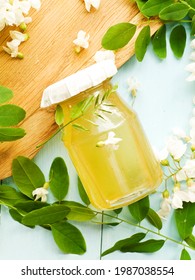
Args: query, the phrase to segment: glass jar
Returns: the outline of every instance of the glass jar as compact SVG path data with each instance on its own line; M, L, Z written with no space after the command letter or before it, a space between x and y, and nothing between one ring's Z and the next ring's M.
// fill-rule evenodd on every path
M121 99L114 88L107 82L103 82L99 85L91 88L73 96L60 103L63 109L65 118L64 124L66 125L63 135L63 140L88 196L93 206L102 210L119 208L132 203L144 197L153 192L162 181L162 171L159 163L156 159L136 114L133 110L128 107Z

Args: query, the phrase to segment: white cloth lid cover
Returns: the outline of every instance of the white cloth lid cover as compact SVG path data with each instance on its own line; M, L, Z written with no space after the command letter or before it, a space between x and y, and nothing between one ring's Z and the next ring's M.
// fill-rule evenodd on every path
M69 76L49 86L44 90L41 102L41 108L47 107L53 104L59 103L81 92L99 84L108 78L112 77L117 73L117 69L115 64L113 60L109 59L110 60L103 60L92 65Z

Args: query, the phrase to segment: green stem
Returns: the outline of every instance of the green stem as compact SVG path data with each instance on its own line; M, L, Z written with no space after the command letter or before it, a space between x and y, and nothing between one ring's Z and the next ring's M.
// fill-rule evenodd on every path
M57 131L53 133L48 139L37 146L35 147L38 148L39 148L46 144L48 142L54 137L61 131L70 124L74 122L76 120L82 116L80 116L71 120L67 123L56 130Z
M126 223L135 227L137 227L144 230L144 231L149 232L153 234L157 235L165 239L166 240L168 240L177 244L180 245L187 247L190 249L192 249L189 245L185 244L184 245L182 241L178 241L172 238L161 233L160 232L160 231L157 232L148 228L145 227L140 224L134 224L134 223L123 219L119 217L116 217L106 213L104 213L105 216L119 220L121 222L122 222Z

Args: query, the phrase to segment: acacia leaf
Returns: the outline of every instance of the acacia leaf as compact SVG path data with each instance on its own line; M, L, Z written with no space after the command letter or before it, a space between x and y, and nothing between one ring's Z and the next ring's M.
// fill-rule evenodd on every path
M129 246L131 246L138 243L140 241L145 238L146 234L141 232L139 233L137 233L128 238L120 240L114 244L114 246L110 248L103 252L101 256L104 256L118 250L120 250L124 247Z
M13 95L12 89L11 91L10 89L3 86L0 86L0 104L2 104L6 102L7 102L12 99Z
M49 204L45 202L37 201L27 200L29 201L21 202L20 201L15 203L14 206L19 212L28 213L34 210L36 210L44 207L49 206Z
M72 106L70 114L71 119L73 120L83 115L87 110L93 102L94 101L94 97L95 96L91 95L89 96L83 100L76 104Z
M155 227L160 230L161 228L162 230L162 221L158 214L152 209L150 207L146 217L149 222Z
M180 260L191 260L190 253L189 255L188 251L184 248L181 253Z
M54 159L51 166L49 176L49 182L50 188L54 196L60 201L61 201L64 199L68 192L69 186L69 177L67 167L63 158L59 157L58 157Z
M177 25L171 32L170 37L170 42L171 48L174 54L177 58L181 58L183 54L185 48L186 42L186 32L185 28L181 25Z
M125 253L128 252L146 253L152 253L157 251L161 249L163 246L165 242L165 240L159 240L151 239L144 242L137 243L132 245L126 245L121 248L120 251Z
M91 204L90 203L90 201L88 197L81 181L79 177L77 179L78 181L77 182L79 194L83 202L87 205Z
M62 220L66 217L70 210L67 206L63 205L51 205L35 210L34 210L27 214L23 217L22 222L23 223L26 225L28 225L32 226L37 225L52 224L57 222L58 221Z
M184 240L189 237L191 236L195 222L195 203L193 203L187 202L189 203L184 202L183 204L183 208L181 209L176 209L175 212L175 218L178 231L179 234L182 239Z
M13 126L18 124L24 119L26 114L25 110L24 110L20 107L15 105L9 104L4 105L0 106L0 126L4 127Z
M186 239L185 237L185 242L193 249L195 249L195 236L192 234L190 234Z
M96 213L89 208L77 202L71 201L63 201L62 203L67 206L70 210L70 211L67 216L67 219L70 220L82 222L83 221L88 221L92 219L96 216Z
M32 193L35 189L43 186L45 182L45 179L43 174L39 167L31 160L28 158L21 156L20 156L13 160L12 165L12 172L14 181L22 193L31 198L33 198Z
M155 16L159 14L161 10L170 5L173 4L174 1L172 0L148 0L143 6L142 4L141 13L144 14L146 16Z
M150 28L149 26L145 26L140 32L135 42L135 53L137 60L141 62L143 59L147 50L147 48L150 42Z
M56 122L58 126L62 125L64 121L64 113L62 108L59 104L56 106L55 117L55 122Z
M162 59L166 58L167 53L166 46L166 25L164 25L160 27L154 35L152 39L152 43L153 49L155 53L158 57Z
M188 13L190 9L186 4L180 3L175 3L171 5L167 7L166 7L162 10L161 11L159 15L160 19L167 21L179 21L183 19Z
M14 128L0 127L0 142L9 142L17 140L23 138L26 134L25 130L21 128Z
M19 192L18 192L13 188L10 186L4 185L0 185L0 204L5 205L9 207L15 205L16 202L20 201L24 201L28 198L24 196L24 195Z
M125 22L123 23L119 23L109 28L103 37L102 42L102 47L109 50L116 50L123 47L128 44L128 43L134 35L136 30L136 26L135 25L130 23Z
M69 223L65 221L63 221L56 223L51 225L51 226L53 237L56 243L57 244L61 251L67 254L76 254L81 255L85 253L86 251L86 244L83 236L79 229Z
M147 215L149 210L149 198L148 196L128 206L128 208L132 216L139 222L140 222L145 218L146 218Z

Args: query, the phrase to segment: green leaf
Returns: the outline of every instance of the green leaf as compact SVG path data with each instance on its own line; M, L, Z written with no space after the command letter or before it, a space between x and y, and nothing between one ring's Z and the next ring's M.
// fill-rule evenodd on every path
M193 8L195 8L195 0L186 0L187 3Z
M195 34L195 14L192 18L191 27L191 35L194 36Z
M82 200L86 205L90 205L90 201L88 197L81 181L79 177L78 178L78 188L79 194Z
M26 134L25 130L21 128L1 128L0 126L0 142L8 142L17 140L23 138Z
M94 100L94 96L92 95L93 96L89 96L80 102L74 105L73 106L70 113L70 116L72 120L76 119L82 116L87 110L93 102Z
M101 256L104 256L113 252L119 250L125 246L131 246L138 243L140 241L145 238L146 234L141 232L139 233L137 233L128 238L124 239L121 240L115 243L114 246L103 252Z
M35 189L43 186L45 182L45 180L44 176L42 172L39 168L33 161L28 158L21 156L20 156L13 160L12 165L12 170L13 178L20 191L27 196L31 198L33 198L32 193Z
M50 204L39 201L28 201L24 202L18 202L14 204L14 206L19 212L28 213L34 210L40 209L44 207L49 206L49 205Z
M135 53L137 60L141 62L143 59L147 50L147 48L150 42L150 28L149 26L145 26L141 31L138 36L135 42Z
M102 47L109 50L116 50L123 47L128 44L128 43L134 35L136 30L136 25L130 23L124 22L126 23L120 23L113 26L109 28L103 37L102 42Z
M164 25L160 27L154 35L152 39L152 41L153 49L155 53L158 57L162 59L166 58L167 53L166 46L166 25Z
M58 157L53 160L50 170L49 177L49 182L50 188L54 196L60 201L62 201L67 194L68 193L69 185L69 177L67 167L64 161L61 157Z
M148 0L135 0L135 2L136 2L139 9L140 10L141 10L143 6L147 1Z
M9 186L5 185L0 185L0 204L7 205L5 206L12 207L16 202L20 201L28 199L22 194L18 192L13 188Z
M174 54L177 58L181 58L183 54L185 48L186 42L186 33L185 29L182 25L178 25L171 31L170 38L170 42L171 48Z
M174 1L172 0L150 0L148 1L143 5L141 9L141 13L145 15L146 16L155 16L159 14L161 10L170 5L173 4Z
M128 208L132 216L139 222L140 222L147 216L149 209L149 198L148 196L128 206Z
M57 223L56 223L51 226L54 239L56 243L61 250L63 252L67 254L76 254L81 255L85 253L86 251L86 244L84 239L80 231L74 226L65 221Z
M117 208L119 209L114 209L114 211L117 215L120 214L123 209L124 208Z
M185 4L181 3L175 3L165 8L161 11L159 15L160 19L167 21L179 21L186 17L186 16L188 13L190 8Z
M73 127L78 130L83 131L88 131L90 130L85 127L79 124L75 123L71 125L73 126L71 127Z
M190 254L188 253L186 249L183 249L181 253L180 260L191 260Z
M64 113L62 107L58 104L56 108L55 115L55 121L59 127L61 125L64 123Z
M195 222L195 203L193 203L187 202L189 203L184 202L183 204L183 208L181 209L176 209L175 212L176 225L177 225L178 232L181 238L184 240L190 236L191 236Z
M70 209L70 211L67 216L67 219L70 220L82 222L84 221L88 221L92 219L96 216L96 213L89 208L79 203L72 201L63 201L62 203Z
M162 230L162 222L160 217L159 216L153 209L149 208L149 210L146 217L149 222L155 227L160 230L161 228Z
M1 86L0 87L0 104L2 104L6 102L7 102L12 99L13 95L12 89L11 91L9 88L8 88Z
M7 126L13 126L18 124L25 118L26 112L22 108L15 105L9 104L5 105L0 106L0 126L6 127Z
M67 215L69 213L70 209L64 205L50 205L52 206L47 206L40 209L34 210L23 217L22 222L23 223L26 225L28 225L32 226L37 225L52 224L64 219Z
M185 242L193 249L195 249L195 236L192 234L190 235L186 238L185 237Z
M157 251L161 249L163 246L165 242L165 240L159 240L151 239L144 242L139 243L131 245L126 245L122 247L120 251L125 253L128 252L146 253L152 253Z

